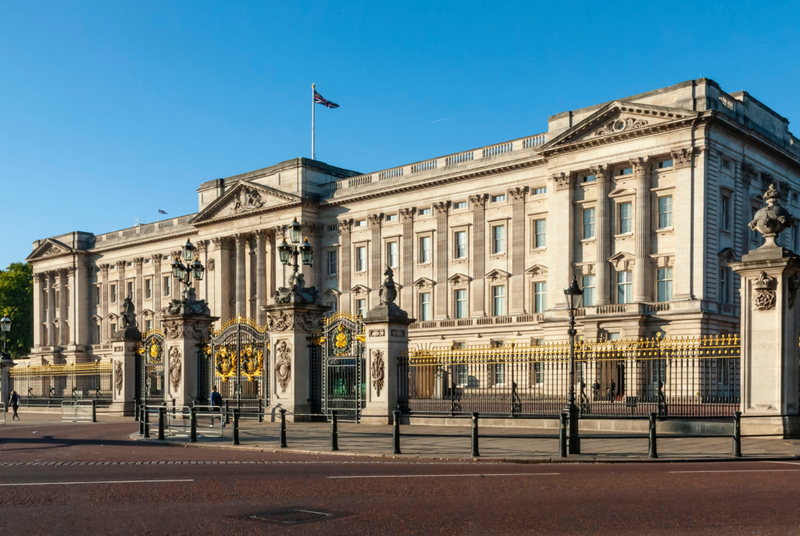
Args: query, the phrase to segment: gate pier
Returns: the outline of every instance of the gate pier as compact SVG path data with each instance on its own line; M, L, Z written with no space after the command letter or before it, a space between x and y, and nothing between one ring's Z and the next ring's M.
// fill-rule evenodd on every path
M174 401L175 406L189 406L195 401L206 403L205 394L199 392L198 371L198 357L203 341L207 341L209 337L210 325L218 319L207 314L180 313L165 315L162 320L162 327L165 339L164 358L165 390L164 401Z
M121 412L126 416L131 416L134 412L135 399L141 395L136 392L136 377L137 351L142 341L141 333L137 330L127 330L121 339L113 341L112 348L112 403L109 409L113 412Z

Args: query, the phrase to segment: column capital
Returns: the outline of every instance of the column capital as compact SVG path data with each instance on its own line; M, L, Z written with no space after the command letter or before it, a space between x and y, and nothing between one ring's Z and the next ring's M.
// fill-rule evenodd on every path
M554 174L551 178L555 185L555 190L560 191L570 189L571 183L572 171L562 172L558 174Z
M673 160L673 164L676 169L681 169L693 166L692 165L692 158L695 152L693 148L689 147L687 148L683 148L671 151L671 155Z
M488 197L487 194L478 194L469 196L469 200L470 206L472 210L478 209L483 210L485 209L486 203Z
M370 227L380 227L382 223L384 217L384 213L376 213L378 214L373 214L368 216Z
M209 243L209 240L200 240L195 242L196 250L198 252L202 252L206 251L207 248Z
M99 265L98 266L98 267L103 276L107 276L110 268L110 264L104 263Z
M343 219L338 221L339 230L341 231L345 231L350 232L352 228L353 223L353 219Z
M257 229L253 233L257 241L258 240L263 240L267 238L268 230L266 229Z
M415 213L416 213L416 208L400 208L399 213L402 222L407 222L412 221Z
M70 266L67 270L68 276L72 278L75 275L76 271L76 267L74 266Z
M137 270L141 270L143 266L144 262L145 259L143 257L139 257L134 259L134 265Z
M650 169L646 166L650 161L650 156L641 157L631 158L629 161L631 165L634 169L634 173L637 177L647 173Z
M519 187L509 189L508 194L514 204L515 203L524 202L526 194L529 190L529 186L525 186Z
M127 265L127 261L121 260L115 263L118 270L124 270Z
M610 166L607 164L599 164L590 167L590 171L595 175L595 179L597 183L606 183L610 181Z
M438 202L433 204L432 207L434 211L437 216L446 216L448 212L450 205L450 201L444 201Z
M151 255L151 260L154 265L160 265L162 261L162 254L158 253L160 254L155 254Z
M246 244L249 240L249 235L245 233L237 233L233 235L233 238L237 246L241 246Z

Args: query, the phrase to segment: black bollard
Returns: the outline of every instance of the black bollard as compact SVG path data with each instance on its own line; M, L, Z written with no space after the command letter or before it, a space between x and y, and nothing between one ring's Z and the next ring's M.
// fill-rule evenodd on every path
M258 422L263 422L263 400L259 398L258 405Z
M97 422L96 405L96 400L92 400L92 420L91 422L95 423Z
M227 423L229 420L229 414L230 416L229 409L229 402L227 399L225 402L225 406L223 419L223 423Z
M158 423L158 440L165 440L165 425L166 411L166 407L162 406L158 408L159 412Z
M191 406L190 411L190 442L197 442L197 421L196 408Z
M331 441L331 451L339 451L338 440L338 424L337 411L331 411L332 416Z
M134 402L135 402L135 410L134 414L136 422L140 422L139 401L137 398ZM141 436L141 431L140 434Z
M233 440L232 445L240 445L239 436L239 408L233 408Z
M657 413L650 413L649 420L650 418L649 441L649 449L648 458L658 458L657 449L656 419Z
M400 410L393 410L393 449L392 454L401 454L400 443Z
M567 456L567 414L562 412L559 416L560 420L559 437L559 456L562 458L566 458Z
M479 457L479 436L478 423L479 413L472 413L472 417L471 450L471 457Z
M735 410L734 415L734 422L733 445L733 451L732 453L734 457L742 457L741 442L741 412Z
M287 448L286 433L286 423L285 419L286 411L285 409L280 409L280 448Z
M139 425L139 436L143 436L144 434L144 423L143 406L141 406L137 405L137 413Z

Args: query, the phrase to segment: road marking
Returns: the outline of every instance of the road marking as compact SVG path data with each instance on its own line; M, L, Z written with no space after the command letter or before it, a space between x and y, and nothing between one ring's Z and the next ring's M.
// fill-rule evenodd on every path
M671 471L670 474L704 473L745 473L768 472L800 472L800 469L774 469L772 470L767 469L763 470L717 470L695 471Z
M431 478L454 477L481 477L504 476L557 476L561 473L510 473L488 474L483 473L481 474L449 474L427 475L370 475L348 476L329 476L328 479L357 479L380 478Z
M333 516L333 514L322 512L311 511L299 509L295 509L295 511L314 514L319 515L330 516L328 517Z
M769 462L764 462L766 463L783 464L796 465L800 465L800 462L796 462L780 461L767 461Z
M5 487L28 486L40 486L63 485L77 485L100 484L119 484L142 483L157 483L180 482L193 482L195 479L163 479L161 480L131 480L109 481L96 481L74 482L54 482L32 483L0 483L0 486Z

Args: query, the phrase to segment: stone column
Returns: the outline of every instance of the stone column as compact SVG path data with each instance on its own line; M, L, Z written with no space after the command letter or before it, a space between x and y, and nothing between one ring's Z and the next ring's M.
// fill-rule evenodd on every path
M448 309L448 290L447 285L449 254L448 248L449 236L448 217L450 202L446 201L433 204L433 209L436 216L436 249L434 254L436 281L438 289L435 292L435 302L434 319L445 319L449 318Z
M44 273L35 273L33 276L33 304L34 312L33 317L34 327L33 331L34 341L34 348L38 348L43 345L42 328L44 321L43 293ZM1 399L4 403L9 399Z
M233 315L231 314L230 277L230 240L226 237L217 237L213 239L214 247L213 269L214 287L214 297L211 308L213 312L221 318L224 323L230 320Z
M207 402L198 400L198 380L197 360L201 340L208 340L210 325L219 319L208 315L182 314L164 314L162 321L162 329L165 335L165 369L166 389L165 400L174 400L175 406L187 406L196 401L202 404Z
M47 273L48 277L48 314L47 318L48 326L48 344L51 346L58 346L58 341L56 335L56 329L57 323L55 322L56 316L55 287L55 279L56 271L50 271Z
M270 405L266 411L277 414L281 408L293 413L310 413L310 385L309 337L318 329L321 317L329 307L311 304L273 304L265 307L270 340L269 371L268 375L269 379ZM296 417L287 414L287 419L291 421L311 420L307 417Z
M693 276L695 262L703 262L699 259L693 259L692 250L693 240L699 239L695 234L696 221L694 217L695 175L692 163L692 148L687 148L676 152L672 152L673 164L675 171L675 193L673 201L673 222L675 229L675 259L673 276L674 286L673 301L695 299L696 291ZM748 213L744 219L750 218Z
M133 332L127 336L113 342L111 359L112 367L112 403L110 408L111 412L122 412L122 415L133 415L135 400L138 395L135 391L136 375L136 353L138 346L141 342L141 337L135 337Z
M245 292L246 276L245 272L246 252L246 237L242 234L237 234L234 236L236 247L236 281L235 279L236 316L247 317L246 309Z
M69 327L67 303L68 301L68 269L61 269L58 271L59 275L59 304L58 308L59 330L59 339L58 344L63 347L67 346L69 343Z
M339 228L341 240L341 249L340 276L342 297L339 304L342 312L351 312L351 298L350 293L351 285L351 234L353 219L346 219L344 220L339 220Z
M597 194L596 209L596 261L595 270L596 278L595 285L596 305L606 305L611 303L610 296L609 266L608 259L611 255L611 245L612 223L608 208L608 195L611 189L613 180L607 165L600 165L590 169L596 178L596 190Z
M508 195L512 202L511 247L510 251L512 271L510 286L510 306L509 313L514 314L520 314L525 312L525 288L524 281L525 277L524 270L525 255L527 250L525 236L526 217L525 212L525 200L528 186L514 188L508 191Z
M101 278L101 288L100 292L101 296L100 311L101 320L100 327L100 340L96 342L101 343L110 340L108 333L109 297L109 273L110 265L105 263L99 265Z
M159 253L151 256L151 261L154 270L153 281L153 307L154 315L153 326L154 328L160 325L160 312L162 308L162 294L163 280L161 270L162 255Z
M487 198L486 194L479 194L468 197L473 216L473 242L471 254L472 280L471 284L472 288L470 299L472 306L472 317L486 317L485 302L485 265L486 257L485 250L486 242L485 207ZM446 285L446 281L441 284Z
M267 236L269 256L266 264L267 268L265 292L264 302L264 306L268 305L272 297L278 288L276 276L277 264L279 260L277 252L277 242L276 244L277 231L273 230L267 232ZM260 311L262 315L261 325L266 324L266 315L264 311Z
M256 291L256 313L257 323L263 326L265 323L265 313L262 309L266 304L266 291L265 287L266 273L266 231L262 230L258 230L255 234L256 246L256 278L255 283Z
M649 158L638 158L630 161L634 169L636 181L635 253L635 260L633 279L634 302L650 302L652 297L651 280L651 212L650 187L650 171Z
M572 264L574 259L573 251L576 236L574 232L575 218L573 203L574 192L571 172L563 172L552 177L553 189L553 195L549 197L551 214L556 214L560 221L565 222L561 225L555 226L553 241L548 240L548 290L547 302L555 304L555 309L566 309L566 302L563 290L569 287L573 272Z
M381 213L368 216L371 233L371 246L370 273L371 289L378 289L381 283L381 275L383 272L381 260L382 252L381 227L384 215ZM370 307L376 306L379 302L378 292L374 291L370 293Z
M133 298L136 312L139 313L143 310L143 268L144 258L134 258L135 276L135 295Z
M402 288L402 297L401 302L405 308L411 307L414 302L413 297L414 254L415 240L413 226L413 220L416 208L402 208L399 213L402 223L402 257L401 262L402 269L400 272Z

